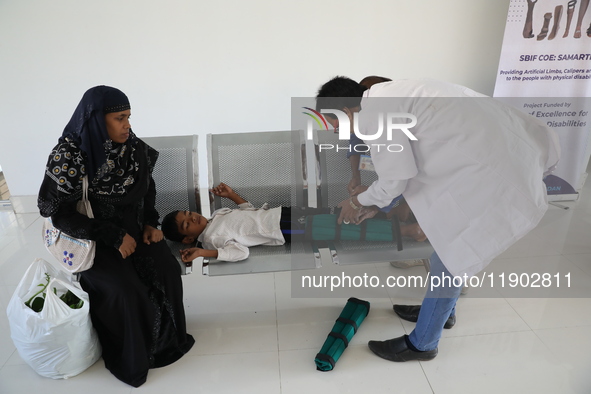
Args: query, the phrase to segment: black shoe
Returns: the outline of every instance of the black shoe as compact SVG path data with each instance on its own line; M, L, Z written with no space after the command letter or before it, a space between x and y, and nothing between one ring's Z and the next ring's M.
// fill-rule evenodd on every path
M421 361L427 361L431 360L437 356L438 352L437 348L433 350L420 352L411 350L408 346L406 337L408 336L406 335L400 337L384 341L369 341L368 346L373 353L382 358L388 360L397 362L414 361L412 360Z
M417 321L421 306L419 305L394 305L393 308L394 312L401 318L408 321L413 322ZM447 329L451 329L455 325L456 321L456 316L454 315L449 317L445 323L444 328Z

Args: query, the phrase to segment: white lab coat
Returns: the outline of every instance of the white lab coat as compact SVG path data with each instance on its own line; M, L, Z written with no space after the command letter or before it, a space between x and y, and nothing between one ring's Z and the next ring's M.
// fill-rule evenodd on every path
M488 263L536 226L547 209L546 189L542 180L557 163L560 155L560 147L556 133L532 117L516 109L461 86L433 80L400 80L375 85L366 92L359 117L360 131L365 134L374 134L378 127L376 111L411 113L417 117L417 125L410 130L419 140L411 142L402 131L394 131L392 140L387 140L385 131L378 140L364 140L366 144L400 144L405 148L401 153L393 153L372 145L371 156L379 179L358 197L361 204L384 206L394 197L402 193L426 235L446 267L454 275L474 275L483 269ZM374 97L405 97L401 100L383 99L375 100ZM398 123L410 122L407 118Z

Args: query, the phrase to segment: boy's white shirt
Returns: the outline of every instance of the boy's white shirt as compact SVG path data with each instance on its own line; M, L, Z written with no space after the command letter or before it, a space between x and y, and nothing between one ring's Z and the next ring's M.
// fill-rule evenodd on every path
M204 249L214 249L218 251L218 260L235 262L246 259L249 255L249 247L260 245L282 245L286 242L280 229L281 207L269 209L266 203L260 208L255 208L250 202L239 204L239 209L222 208L213 212L212 217L198 239L202 244Z

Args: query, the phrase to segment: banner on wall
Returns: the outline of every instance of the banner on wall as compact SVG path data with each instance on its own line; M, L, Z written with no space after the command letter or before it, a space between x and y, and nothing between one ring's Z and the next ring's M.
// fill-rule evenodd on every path
M586 169L591 153L591 98L591 10L588 10L590 0L511 0L507 20L494 94L499 99L508 102L541 120L558 132L562 153L561 161L554 174L545 179L550 200L576 200L586 178Z

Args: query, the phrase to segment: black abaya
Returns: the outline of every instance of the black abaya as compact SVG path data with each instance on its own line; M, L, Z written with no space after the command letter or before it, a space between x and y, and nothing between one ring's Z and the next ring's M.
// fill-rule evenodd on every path
M194 339L186 331L180 266L164 241L148 244L143 243L142 235L146 226L158 227L158 214L154 207L156 191L151 174L158 156L157 152L142 141L129 129L129 137L125 143L115 143L109 139L104 120L105 113L123 110L130 107L126 97L120 90L100 85L86 92L58 143L50 155L39 194L38 205L42 216L51 218L56 227L73 237L96 240L96 254L93 267L81 274L80 283L89 296L91 318L102 346L105 365L117 378L135 387L144 383L149 369L171 364L187 353L194 343ZM95 219L91 219L76 212L76 202L81 199L82 179L87 173L90 179L89 196ZM119 250L126 233L136 241L136 250L124 260Z

